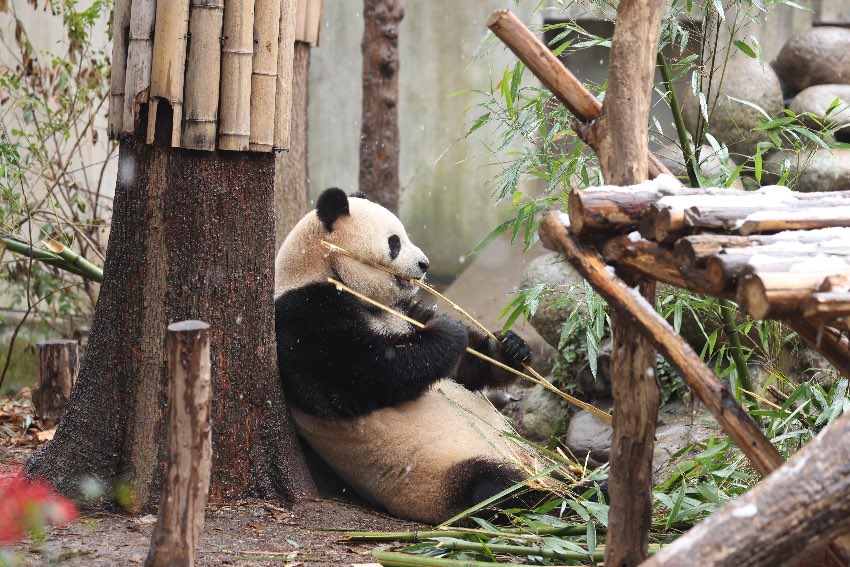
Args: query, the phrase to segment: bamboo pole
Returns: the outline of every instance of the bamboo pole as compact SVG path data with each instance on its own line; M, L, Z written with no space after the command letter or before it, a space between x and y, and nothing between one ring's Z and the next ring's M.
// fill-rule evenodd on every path
M61 258L69 266L88 279L95 281L101 281L103 277L103 271L98 267L87 260L71 249L63 245L62 243L55 240L49 240L42 243L47 250Z
M568 109L581 123L588 123L598 118L602 111L602 105L584 86L524 24L509 10L502 9L494 11L487 21L487 26L532 72ZM661 174L673 175L651 152L648 156L648 176L654 178ZM588 138L587 142L596 150L596 141Z
M153 143L156 131L157 111L159 102L163 101L171 106L172 112L170 143L172 147L181 147L184 85L184 76L186 57L189 16L189 0L158 1L156 7L155 30L151 68L151 82L149 100L149 111L147 125L147 144Z
M252 66L250 112L250 128L249 147L250 151L272 151L274 143L276 108L276 94L279 59L279 44L285 34L280 34L282 3L287 3L287 0L255 0L254 26L253 33L254 52ZM291 59L290 61L290 83L291 81Z
M221 66L221 39L224 4L224 0L192 0L190 9L189 32L191 37L186 62L184 113L182 144L183 148L210 151L214 151L216 147Z
M248 151L250 141L250 112L253 45L254 0L230 0L224 5L223 24L223 34L224 38L221 59L219 148L223 150Z
M295 35L297 0L282 0L279 24L279 39L277 51L274 120L274 149L283 150L288 150L290 146L293 105Z
M323 6L323 0L297 0L297 17L295 31L295 40L301 42L306 43L312 47L318 46L320 37L321 25L321 17Z
M126 82L126 77L131 6L131 0L116 0L114 7L113 20L113 37L108 124L108 135L110 139L116 139L121 135L124 110L124 97Z
M166 481L163 485L162 498L145 567L166 567L177 566L194 567L197 542L204 525L204 511L208 498L212 455L210 410L211 404L210 349L209 325L200 321L183 321L168 326L167 340L169 377L168 460Z
M541 223L540 236L546 246L562 253L567 260L608 302L611 307L634 322L642 335L652 342L655 346L678 371L694 393L706 406L724 430L741 449L759 473L765 476L778 467L783 461L782 457L760 430L748 413L737 403L726 385L721 382L692 349L653 308L619 278L608 270L602 259L596 253L586 250L567 232L568 220L562 213L550 212Z
M141 105L146 104L148 100L151 77L151 68L152 50L156 5L156 0L132 0L131 5L130 19L128 37L127 60L124 95L124 108L121 126L123 134L127 135L134 134L140 128L139 119Z

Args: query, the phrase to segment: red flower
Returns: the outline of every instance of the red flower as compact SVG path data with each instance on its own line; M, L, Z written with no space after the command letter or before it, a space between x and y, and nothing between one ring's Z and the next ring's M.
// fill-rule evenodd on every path
M77 518L78 512L74 504L65 498L53 492L49 485L40 479L29 480L19 468L0 470L0 543L11 543L23 539L27 534L39 531L47 524L66 524Z

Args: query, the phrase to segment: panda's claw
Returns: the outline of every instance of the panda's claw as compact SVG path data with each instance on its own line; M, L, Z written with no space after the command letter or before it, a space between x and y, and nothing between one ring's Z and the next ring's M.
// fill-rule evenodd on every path
M407 310L407 315L412 318L424 324L433 319L437 312L437 307L435 304L429 305L425 305L419 302L414 302Z
M504 354L514 361L525 364L532 362L532 351L526 342L513 331L509 330L503 333L499 333L497 336Z

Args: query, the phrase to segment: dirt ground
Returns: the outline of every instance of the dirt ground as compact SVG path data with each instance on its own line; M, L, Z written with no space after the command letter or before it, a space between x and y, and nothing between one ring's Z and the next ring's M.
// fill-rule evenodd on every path
M196 564L200 566L234 565L259 566L375 565L370 552L379 546L337 542L342 531L403 531L416 529L417 525L349 503L326 499L307 499L288 509L271 502L249 501L236 504L208 506L204 530L198 543ZM147 555L155 517L151 515L140 517L112 514L85 515L69 526L48 528L44 544L38 547L29 541L1 549L12 555L13 566L107 566L142 565ZM53 435L33 418L28 392L24 391L14 398L0 398L0 467L21 465L35 449L47 442ZM6 567L0 555L0 567Z

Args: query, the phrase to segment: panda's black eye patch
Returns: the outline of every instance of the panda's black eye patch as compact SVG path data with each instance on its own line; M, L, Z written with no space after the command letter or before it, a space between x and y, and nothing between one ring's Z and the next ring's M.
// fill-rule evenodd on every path
M394 260L400 253L401 245L400 239L398 235L393 235L388 238L389 249L390 251L390 258Z

